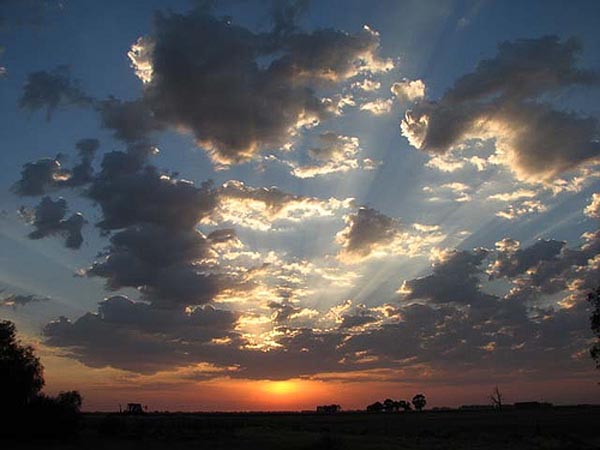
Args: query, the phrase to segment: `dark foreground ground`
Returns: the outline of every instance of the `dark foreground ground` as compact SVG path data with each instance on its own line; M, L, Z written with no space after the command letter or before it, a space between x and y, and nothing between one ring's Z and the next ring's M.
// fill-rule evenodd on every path
M79 435L64 442L41 440L26 442L0 442L0 449L37 449L46 448L69 449L138 449L143 450L166 449L170 450L187 449L233 450L272 449L282 450L321 449L404 449L600 449L600 407L559 407L543 410L469 411L440 411L401 413L341 413L333 415L297 414L150 414L141 417L100 414L85 414Z

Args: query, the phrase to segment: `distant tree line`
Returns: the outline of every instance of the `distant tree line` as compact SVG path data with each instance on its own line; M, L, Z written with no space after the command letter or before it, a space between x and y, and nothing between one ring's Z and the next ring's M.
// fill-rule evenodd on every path
M15 326L11 321L0 320L0 400L2 404L4 416L3 423L0 429L0 436L12 438L52 437L59 438L66 438L74 435L78 430L80 422L80 410L82 403L82 398L78 391L61 392L55 398L42 392L45 382L43 375L43 367L32 346L24 345L17 339Z
M378 401L367 406L366 410L370 412L390 412L409 411L413 409L419 411L423 410L427 403L425 395L421 394L417 394L413 397L412 402L405 400L395 400L388 398L382 402Z

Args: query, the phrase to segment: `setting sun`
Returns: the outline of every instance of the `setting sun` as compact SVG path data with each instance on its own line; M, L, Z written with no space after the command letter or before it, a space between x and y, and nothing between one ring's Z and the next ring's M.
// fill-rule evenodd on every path
M298 385L293 381L265 381L264 388L265 392L279 396L283 396L298 392Z

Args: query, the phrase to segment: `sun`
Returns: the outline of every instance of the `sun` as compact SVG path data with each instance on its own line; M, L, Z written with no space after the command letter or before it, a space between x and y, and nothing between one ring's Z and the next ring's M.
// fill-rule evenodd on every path
M264 385L264 391L270 394L279 396L283 396L295 393L298 389L297 383L293 381L266 381Z

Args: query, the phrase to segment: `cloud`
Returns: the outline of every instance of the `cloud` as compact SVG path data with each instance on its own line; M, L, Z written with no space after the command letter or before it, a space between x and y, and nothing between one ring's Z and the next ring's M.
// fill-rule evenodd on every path
M404 301L419 299L426 300L435 304L455 303L460 304L480 305L491 301L495 298L481 291L479 277L483 272L481 265L489 252L483 249L479 249L472 253L468 251L450 251L442 252L433 268L433 274L421 278L405 281L399 292L402 294Z
M81 213L76 213L65 219L67 208L67 202L63 198L59 198L54 202L50 197L45 196L38 205L33 209L31 224L35 229L27 236L31 239L39 239L58 234L65 237L65 244L68 248L77 249L81 246L83 239L81 232L82 227L86 222Z
M370 170L374 168L375 163L369 159L359 159L358 154L360 150L360 143L358 138L349 136L339 135L333 132L325 132L318 136L319 145L309 149L309 155L315 163L312 164L302 165L292 162L286 162L292 169L291 173L298 178L309 178L336 173L344 173L351 170L362 168L366 170Z
M421 79L414 80L403 79L403 80L393 83L390 89L392 93L399 101L408 102L414 102L423 99L425 96L425 84Z
M377 99L367 102L366 102L359 106L361 111L366 111L376 116L384 115L390 112L392 107L393 101L392 99L377 98Z
M529 189L517 189L517 190L510 192L493 194L488 197L488 200L494 200L498 201L507 202L524 199L529 199L533 198L537 196L537 192L533 190Z
M584 212L586 216L593 218L600 218L600 194L595 192L592 196L590 204L585 208Z
M155 19L155 33L138 39L129 54L133 68L144 84L143 104L151 113L149 122L191 132L216 163L225 165L247 161L262 151L288 147L294 136L304 127L313 125L337 113L330 103L320 98L317 93L321 86L333 87L361 73L375 73L391 69L391 62L377 58L379 35L367 27L354 34L328 29L303 32L289 26L288 13L279 9L273 31L258 34L224 19L218 19L201 10L195 10L188 15L158 13ZM144 126L143 130L154 130L153 126Z
M471 194L472 188L465 183L457 182L453 182L449 183L446 183L436 187L428 186L423 187L423 192L434 193L441 193L445 196L449 193L453 194L451 200L457 202L462 203L471 201L472 197ZM429 197L429 201L436 201L445 200L445 198L441 198L438 196L433 197Z
M246 185L240 181L230 180L218 189L218 205L206 222L213 223L228 222L246 227L265 231L271 229L275 221L284 221L297 222L311 218L330 217L341 211L348 209L353 203L353 199L347 199L339 200L334 198L320 199L313 197L300 196L284 192L276 187L254 188Z
M538 200L524 200L510 205L507 209L497 212L496 216L509 220L514 220L521 216L530 214L539 213L546 211L547 207L542 203Z
M155 117L147 102L141 100L123 101L113 97L107 99L95 102L95 107L100 115L101 124L105 128L113 130L115 138L128 142L144 141L148 138L155 132L161 131L164 127Z
M24 306L29 304L41 302L45 302L51 300L47 297L40 297L33 295L12 294L0 299L0 306L11 307L15 308Z
M373 92L379 90L381 87L381 83L378 81L367 78L366 78L361 81L354 82L352 85L352 88L367 92Z
M45 158L34 162L26 163L21 172L21 179L14 184L13 191L19 195L24 196L36 196L43 195L49 187L55 187L59 180L65 177L65 172L61 169L61 165L57 158Z
M265 324L261 316L244 318L229 312L206 306L182 311L178 309L160 310L149 304L134 302L119 296L101 303L97 314L88 313L72 323L63 318L49 324L44 331L48 344L63 349L73 357L93 367L111 366L140 373L150 373L200 365L211 366L211 372L199 374L204 377L222 376L263 379L282 379L301 376L326 378L331 374L353 374L360 370L367 379L378 376L371 371L392 371L397 379L421 379L426 373L430 382L481 382L493 376L508 376L522 370L548 377L587 370L588 360L577 356L586 352L590 335L585 297L586 285L572 281L583 276L582 266L570 272L566 300L544 308L535 302L535 292L527 285L543 265L567 258L560 266L565 268L575 261L568 253L597 254L597 237L588 236L580 249L563 249L559 255L548 260L546 250L554 245L549 241L522 250L518 257L520 268L506 271L507 281L515 286L505 296L488 294L483 288L485 260L491 260L494 267L494 254L486 250L442 252L429 275L404 282L398 304L375 306L354 305L349 301L320 313L313 311L308 315L301 306L290 300L267 303L272 317ZM267 333L270 345L264 348L249 340L242 328L266 324L270 320L276 325ZM312 325L295 327L289 324L303 314ZM516 247L515 241L506 240L499 247L501 252ZM556 275L547 272L550 280Z
M549 261L558 257L565 246L565 242L553 240L540 240L531 246L521 250L519 241L506 238L496 243L496 248L498 251L497 257L491 269L491 278L507 277L513 278L524 273L528 270L534 268L542 261Z
M87 313L73 322L63 317L46 325L43 332L48 345L65 348L69 355L93 367L111 366L142 373L151 373L194 361L196 352L210 353L212 340L236 337L232 330L237 320L236 314L206 306L187 311L181 310L161 310L140 302L134 302L123 296L112 296L99 304L98 313Z
M69 106L78 106L83 107L91 105L92 99L83 92L77 81L71 79L68 66L58 66L52 71L39 71L30 74L24 87L23 93L19 103L20 107L26 109L33 111L45 108L48 121L51 117L53 112L58 108Z
M73 187L82 186L92 181L93 177L93 170L92 163L96 152L99 147L99 141L96 139L82 139L75 144L81 161L71 169L63 167L60 160L64 155L58 155L54 158L44 158L37 161L24 164L21 173L21 179L16 182L12 187L13 192L21 196L39 196L62 187Z
M576 59L582 46L573 38L561 42L555 35L535 39L524 39L500 44L497 55L493 58L481 61L474 71L459 78L438 102L423 101L407 112L401 124L402 133L414 147L434 154L443 154L471 139L494 139L496 148L495 160L510 167L519 179L533 181L547 181L562 173L599 159L600 145L596 140L598 121L593 117L583 117L574 113L557 110L544 100L548 95L572 86L581 85L597 85L600 78L597 73L576 68Z
M395 219L389 217L372 208L362 206L358 209L356 213L345 216L346 226L336 236L336 241L343 247L337 257L346 263L356 263L370 257L377 257L393 255L402 256L415 256L443 240L445 236L439 231L438 227L425 226L420 224L406 225Z

